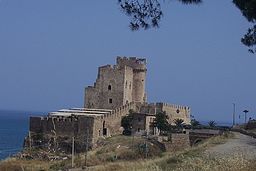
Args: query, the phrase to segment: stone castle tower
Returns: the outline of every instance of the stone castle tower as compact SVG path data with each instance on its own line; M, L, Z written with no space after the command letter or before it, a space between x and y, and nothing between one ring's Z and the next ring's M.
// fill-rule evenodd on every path
M67 148L72 144L67 145L67 142L71 142L71 137L76 137L77 148L83 151L94 146L99 138L102 137L120 134L122 133L121 123L122 117L128 114L130 110L134 111L133 115L134 115L132 132L135 133L147 132L149 134L155 135L154 121L155 115L159 112L166 112L169 124L174 124L176 119L183 119L185 124L190 124L190 107L160 102L156 103L147 103L145 89L146 71L146 60L141 58L131 57L117 57L115 66L109 65L98 67L98 75L94 86L89 86L85 88L85 99L84 108L77 108L63 109L53 112L48 113L48 115L43 117L41 116L30 117L29 136L25 142L25 146L29 147L30 146L55 147L58 143L58 148L69 151L71 149ZM86 147L84 141L86 139L89 141Z
M84 106L85 108L106 109L114 109L122 106L131 102L139 103L142 104L146 102L145 84L146 78L146 59L133 57L117 57L116 61L116 65L113 66L109 65L102 66L98 68L98 75L96 81L93 86L89 86L85 88L85 99Z

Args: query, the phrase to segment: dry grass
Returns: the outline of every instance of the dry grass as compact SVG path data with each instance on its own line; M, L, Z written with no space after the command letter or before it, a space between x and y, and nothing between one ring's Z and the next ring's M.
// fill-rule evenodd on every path
M104 166L109 164L110 170L112 170L115 168L119 168L118 164L116 165L114 164L122 161L128 161L126 160L132 161L144 158L146 153L141 149L141 145L145 144L145 139L140 137L120 136L115 136L110 138L104 139L103 138L101 142L102 146L96 149L89 152L87 159L87 165L93 168L93 166L100 165L104 168ZM71 167L71 160L69 159L62 161L49 161L47 162L42 160L38 160L32 159L34 160L16 159L8 159L0 163L0 171L13 171L11 170L17 171L24 171L29 170L27 171L50 170L62 170ZM163 151L159 147L154 144L147 142L148 147L149 151L147 154L148 158L156 157L161 155ZM80 167L84 165L84 154L76 155L75 160L75 166ZM39 153L40 151L35 151L32 153Z
M115 136L117 137L112 137L105 140L104 140L103 144L105 144L105 145L90 152L88 156L88 164L89 166L93 166L101 164L106 164L111 162L124 161L129 161L141 159L146 158L144 157L150 158L160 156L164 152L158 146L148 141L146 142L148 149L147 155L145 155L145 151L144 151L143 147L145 144L145 139L139 137L119 136Z
M0 164L0 171L38 171L49 170L49 166L50 166L48 162L35 160L19 160L12 158L9 159L4 161L3 160Z
M179 164L176 170L183 171L188 171L188 170L192 171L196 171L200 170L205 171L254 171L256 166L255 160L248 160L242 155L237 154L237 155L232 156L228 157L212 157L208 156L200 157L190 157L185 160Z
M222 136L214 137L195 147L176 152L160 153L156 149L156 154L161 156L145 159L133 147L145 141L139 138L132 139L132 137L114 137L104 140L105 145L88 153L88 163L90 167L86 170L95 171L165 171L169 170L178 171L241 171L251 171L255 170L256 164L255 160L246 160L243 155L236 155L224 158L220 157L207 156L203 153L209 147L224 143L234 135L231 134L226 134ZM70 167L71 161L69 160L58 162L47 163L47 162L31 160L32 161L22 160L16 160L12 159L12 160L0 163L0 171L7 171L11 170L16 171L22 171L57 170ZM75 162L78 167L82 165L84 161L84 156L77 156ZM150 150L154 151L154 147Z
M222 158L218 157L205 156L203 152L208 148L220 144L224 143L230 138L234 136L231 134L224 134L226 135L214 137L199 145L195 147L174 153L167 153L162 157L157 158L153 159L143 160L139 160L135 162L127 162L121 161L123 162L110 163L103 165L99 165L91 168L90 170L97 171L108 171L112 170L129 171L165 171L169 170L178 171L242 171L254 171L256 166L255 160L248 160L243 157L243 155L236 155L228 157Z

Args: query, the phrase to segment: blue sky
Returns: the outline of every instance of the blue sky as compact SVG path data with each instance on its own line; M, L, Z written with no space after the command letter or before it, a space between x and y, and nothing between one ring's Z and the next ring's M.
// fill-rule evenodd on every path
M129 18L121 12L116 0L109 1L59 0L0 0L0 109L47 111L73 107L82 107L84 87L93 84L97 75L97 67L106 64L114 64L116 56L134 56L147 58L148 63L147 86L148 102L162 101L171 103L189 105L192 109L192 115L201 120L232 121L232 103L236 103L237 113L241 113L245 109L249 110L249 116L256 118L256 81L255 72L256 56L248 53L247 48L240 43L240 39L250 25L231 1L216 0L212 1L207 0L199 6L186 6L174 1L166 2L163 8L164 16L160 24L160 29L133 32L128 29Z

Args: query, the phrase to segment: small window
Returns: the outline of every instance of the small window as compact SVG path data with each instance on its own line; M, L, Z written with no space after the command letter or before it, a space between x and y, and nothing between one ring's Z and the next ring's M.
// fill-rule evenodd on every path
M112 103L112 99L110 97L109 102L111 105Z
M138 122L141 122L141 118L139 116L138 118Z
M127 88L127 80L125 83L125 88Z
M129 89L131 89L131 81L129 84Z
M111 90L112 86L111 88L111 85L108 85L108 90Z
M139 133L141 129L139 128L137 130Z

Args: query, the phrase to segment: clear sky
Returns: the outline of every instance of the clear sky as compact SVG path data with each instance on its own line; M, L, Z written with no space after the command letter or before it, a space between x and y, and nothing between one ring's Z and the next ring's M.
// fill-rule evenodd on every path
M256 66L256 56L248 53L247 48L240 43L240 39L250 25L230 0L206 0L200 6L185 6L173 1L166 1L164 9L164 16L159 29L155 29L144 31L133 32L128 29L129 18L121 12L116 0L27 0L0 0L0 109L21 110L49 111L72 107L83 107L84 86L92 85L96 78L98 65L114 64L116 56L134 56L147 58L148 63L147 86L148 102L162 101L171 103L189 105L192 109L192 115L201 120L232 121L232 103L236 103L237 113L241 113L245 109L249 110L249 116L256 118Z

